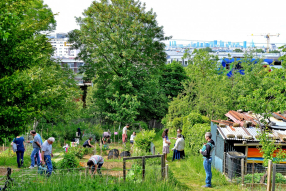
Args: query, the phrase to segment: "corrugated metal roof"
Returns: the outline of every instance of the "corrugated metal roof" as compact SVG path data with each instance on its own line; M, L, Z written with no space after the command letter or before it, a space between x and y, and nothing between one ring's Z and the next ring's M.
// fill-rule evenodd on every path
M219 132L223 138L223 139L228 140L233 140L253 142L259 142L259 139L257 139L260 129L255 127L243 128L245 127L232 127L226 126L225 128L221 127L218 127ZM286 131L282 130L274 130L273 128L271 135L274 137L278 137L280 138L274 141L276 142L286 142L286 141L284 141L283 138L286 140ZM235 138L228 138L228 134L229 136L231 134L235 136ZM246 139L246 136L251 136L254 138L252 139ZM242 139L236 137L239 135L242 135Z

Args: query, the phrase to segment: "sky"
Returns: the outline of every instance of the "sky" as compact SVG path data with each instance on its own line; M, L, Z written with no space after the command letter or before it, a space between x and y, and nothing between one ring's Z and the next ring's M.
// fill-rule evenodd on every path
M286 43L286 17L284 4L285 0L236 0L149 0L140 0L146 3L147 10L153 9L157 16L158 24L164 27L165 36L171 36L179 43L178 39L191 40L208 41L217 40L237 42L245 41L249 42L253 41L259 43L263 43L267 40L262 36L251 36L251 34L258 35L262 35L268 33L275 35L280 34L279 38L275 36L270 38L270 42L275 43ZM76 24L75 17L82 16L82 12L90 6L93 0L44 0L44 3L50 7L54 13L60 13L56 16L57 24L57 28L55 32L67 32L80 27Z

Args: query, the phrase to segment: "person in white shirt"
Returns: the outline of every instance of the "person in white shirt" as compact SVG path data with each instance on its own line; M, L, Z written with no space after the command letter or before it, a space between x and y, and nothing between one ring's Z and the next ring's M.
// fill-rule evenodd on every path
M176 159L180 160L182 157L183 159L184 153L185 142L181 134L179 134L174 147L172 150L173 152L174 150L174 155L172 160L173 162L175 158Z
M127 124L123 129L122 135L122 139L124 146L126 144L127 138L127 128L129 128L129 124Z
M136 132L133 132L133 133L130 138L130 143L133 144L134 144L134 139L136 136Z

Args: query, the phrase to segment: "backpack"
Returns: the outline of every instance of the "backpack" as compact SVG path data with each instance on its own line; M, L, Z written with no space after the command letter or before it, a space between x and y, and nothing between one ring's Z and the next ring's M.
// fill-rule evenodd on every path
M14 152L17 152L17 145L14 141L16 140L16 137L13 141L13 143L12 148Z
M17 152L17 144L13 142L12 148L14 152Z

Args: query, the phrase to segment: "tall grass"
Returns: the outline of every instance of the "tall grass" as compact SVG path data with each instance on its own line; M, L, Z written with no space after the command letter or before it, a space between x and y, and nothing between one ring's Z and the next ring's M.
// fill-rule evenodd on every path
M156 176L155 169L154 171L149 173L146 177L145 181L128 181L124 182L122 178L109 176L105 176L101 177L97 176L92 177L89 175L85 176L84 173L76 173L74 172L62 174L53 174L51 177L47 178L43 176L33 176L22 179L21 177L17 178L17 174L15 172L14 175L15 181L14 186L9 190L13 191L20 190L39 191L37 190L46 191L55 191L62 190L60 191L81 190L101 190L105 191L109 190L126 191L132 190L141 191L151 190L162 191L170 191L183 190L171 181L160 180L160 177Z

